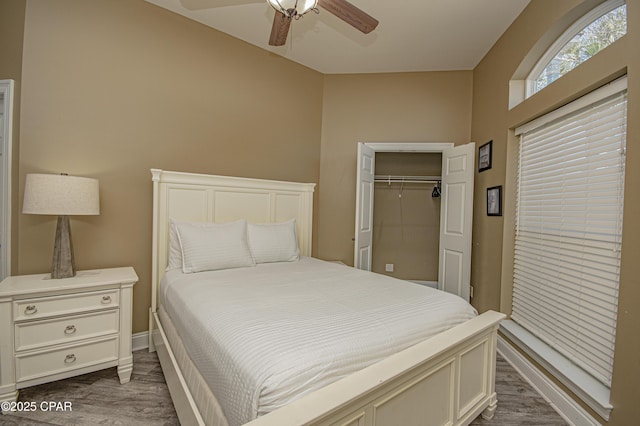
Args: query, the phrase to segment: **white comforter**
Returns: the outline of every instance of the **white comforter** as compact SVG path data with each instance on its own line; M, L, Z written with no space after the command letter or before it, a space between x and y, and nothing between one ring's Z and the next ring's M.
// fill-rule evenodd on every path
M163 303L182 339L191 358L215 394L231 426L239 425L281 407L307 393L313 391L475 316L475 310L459 297L411 283L311 258L301 258L298 262L262 264L255 267L187 274L172 270L166 273L161 287Z

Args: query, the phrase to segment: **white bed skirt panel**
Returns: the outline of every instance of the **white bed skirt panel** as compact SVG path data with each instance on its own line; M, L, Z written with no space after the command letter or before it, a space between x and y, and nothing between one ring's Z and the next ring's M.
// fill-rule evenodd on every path
M158 310L158 314L167 339L170 345L180 370L186 381L188 387L202 418L206 425L217 426L229 426L218 401L188 355L184 346L178 335L177 331L171 320L161 305Z

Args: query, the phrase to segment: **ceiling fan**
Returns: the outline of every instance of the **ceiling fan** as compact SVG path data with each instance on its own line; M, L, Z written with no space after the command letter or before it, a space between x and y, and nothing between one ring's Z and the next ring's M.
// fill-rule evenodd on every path
M360 31L367 34L376 28L378 21L357 7L345 0L267 0L270 6L276 10L269 41L269 45L276 46L281 46L285 44L288 34L292 19L298 19L309 12L319 13L318 6L326 10Z

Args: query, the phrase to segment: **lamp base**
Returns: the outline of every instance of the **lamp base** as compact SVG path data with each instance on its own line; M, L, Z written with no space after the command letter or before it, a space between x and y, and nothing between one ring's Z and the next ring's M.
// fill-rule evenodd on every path
M58 216L51 273L51 278L55 279L68 278L76 275L73 249L70 231L69 217L65 215Z

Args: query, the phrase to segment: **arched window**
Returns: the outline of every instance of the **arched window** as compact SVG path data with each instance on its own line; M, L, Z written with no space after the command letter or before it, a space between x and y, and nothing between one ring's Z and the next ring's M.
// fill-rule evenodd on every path
M556 41L542 57L527 78L527 97L539 91L593 56L626 34L627 30L627 21L626 4L624 0L609 0L585 15L577 21L560 37Z

